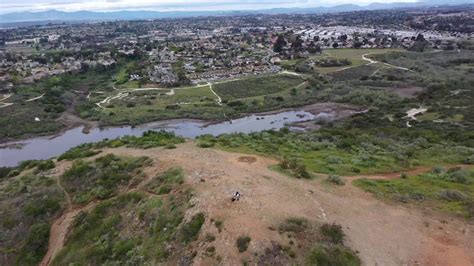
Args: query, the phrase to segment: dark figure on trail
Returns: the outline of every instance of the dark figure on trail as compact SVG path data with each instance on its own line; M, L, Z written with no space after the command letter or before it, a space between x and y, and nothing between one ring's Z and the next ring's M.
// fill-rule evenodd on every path
M240 194L238 191L236 191L232 198L232 201L238 201L239 200L241 195Z

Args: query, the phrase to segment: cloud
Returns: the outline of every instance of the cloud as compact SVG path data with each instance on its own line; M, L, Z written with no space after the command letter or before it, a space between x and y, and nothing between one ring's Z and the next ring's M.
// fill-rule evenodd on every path
M167 11L198 11L221 10L234 10L259 9L285 7L301 7L332 6L340 4L369 4L375 0L280 0L195 0L192 1L188 0L119 0L0 0L0 9L2 13L6 13L22 11L43 11L47 10L76 11L82 10L97 11L128 10L144 10ZM416 0L390 0L385 2L416 2Z

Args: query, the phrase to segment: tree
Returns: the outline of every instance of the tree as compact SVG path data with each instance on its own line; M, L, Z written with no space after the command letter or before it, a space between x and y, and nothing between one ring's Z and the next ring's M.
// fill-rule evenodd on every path
M302 48L303 41L302 40L298 35L295 40L292 44L292 49L297 50L301 50Z
M423 52L427 47L429 43L425 39L423 35L422 34L418 34L418 35L416 38L414 44L407 50L419 52Z
M282 52L284 48L287 44L287 43L282 35L279 35L274 45L273 50L278 53Z
M340 45L336 42L334 42L332 46L334 48L338 48L339 46Z

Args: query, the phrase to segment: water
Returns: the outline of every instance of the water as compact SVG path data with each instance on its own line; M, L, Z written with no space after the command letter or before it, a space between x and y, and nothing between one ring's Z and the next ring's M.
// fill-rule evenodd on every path
M316 116L310 113L303 111L288 111L275 114L265 115L252 115L230 121L213 124L205 126L206 123L201 121L192 121L174 120L151 123L142 126L134 127L129 126L119 127L110 127L102 129L94 128L87 134L82 133L82 127L75 128L67 131L55 137L41 137L8 143L3 146L11 146L8 148L0 149L0 167L7 166L14 166L23 160L42 159L47 159L58 156L71 148L84 143L97 142L106 139L112 139L128 135L141 136L143 132L150 130L164 130L173 132L178 135L187 138L194 138L201 135L210 134L215 136L226 133L249 133L272 129L279 129L283 127L288 123L309 121L318 118L332 116L330 113L321 113ZM22 149L11 148L12 144L22 144Z

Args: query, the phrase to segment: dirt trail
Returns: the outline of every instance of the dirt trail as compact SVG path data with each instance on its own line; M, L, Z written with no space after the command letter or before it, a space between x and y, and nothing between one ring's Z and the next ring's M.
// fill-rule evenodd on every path
M174 166L182 166L186 174L186 182L192 184L195 192L192 202L193 207L186 213L187 218L198 212L204 212L207 218L202 230L201 235L209 233L217 237L212 244L221 258L220 264L229 265L241 264L244 257L251 264L257 264L253 253L261 253L274 241L284 245L288 244L288 237L268 228L276 227L287 218L302 217L318 223L335 222L342 225L347 235L346 244L358 251L364 265L474 265L474 225L456 218L442 216L419 209L408 208L401 205L391 205L375 199L372 195L348 184L342 187L328 185L319 178L310 181L291 178L271 170L267 167L278 163L272 159L210 149L197 148L195 143L189 141L172 150L167 150L158 148L145 150L128 148L106 149L102 154L109 153L131 156L148 156L154 160L154 165L144 170L148 177ZM54 223L50 243L49 258L45 257L41 265L46 265L62 247L70 224L77 213L73 210L68 212ZM210 243L199 243L198 252L194 260L194 265L206 265L216 263L203 253L206 247ZM252 240L247 252L239 253L235 245L236 238L247 234ZM210 218L224 222L222 233L210 222ZM232 203L229 197L237 190L242 196L240 201ZM398 177L399 173L376 176L384 178ZM136 189L145 189L148 181L146 178ZM406 172L411 175L427 168L418 168ZM60 243L52 247L51 243Z
M212 93L217 97L217 101L216 101L218 105L222 106L222 98L214 91L212 87L213 87L213 84L210 82L209 81L208 85L211 92Z
M74 208L72 202L70 195L62 185L60 180L60 176L71 166L71 162L62 162L57 164L56 171L52 176L56 181L57 185L64 194L66 199L67 204L66 211L57 219L53 223L50 229L50 235L47 253L39 265L44 266L49 265L52 259L61 250L64 245L69 228L77 214L83 211L88 210L95 206L95 203L90 204L82 207Z

